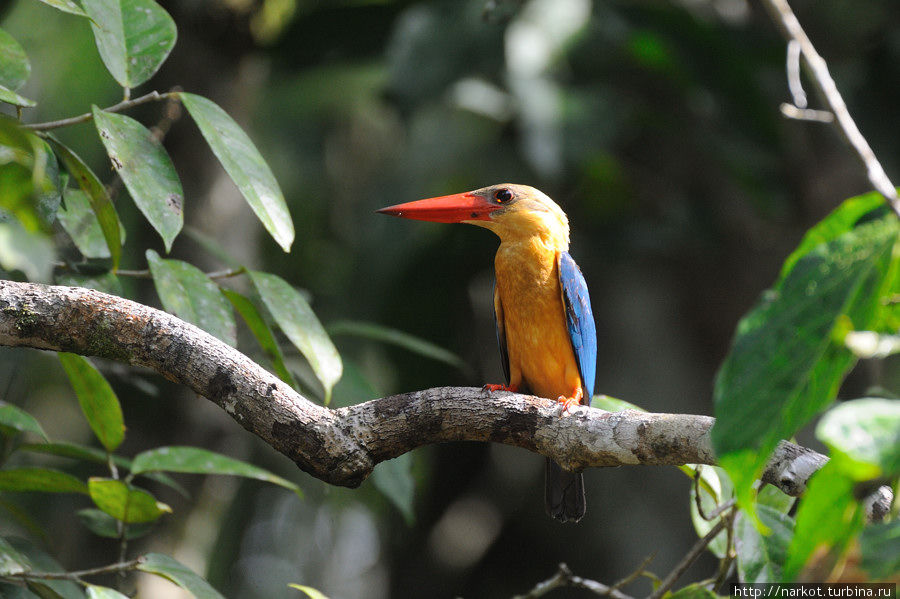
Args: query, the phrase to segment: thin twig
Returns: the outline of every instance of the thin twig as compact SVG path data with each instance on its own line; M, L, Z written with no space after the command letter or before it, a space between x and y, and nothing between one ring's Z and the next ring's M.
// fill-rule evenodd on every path
M694 562L706 549L716 536L722 532L728 525L729 518L723 517L700 539L696 543L668 575L664 578L660 584L647 599L658 599L675 584L678 579Z
M243 267L238 267L205 273L207 277L214 280L234 277L245 273L246 269ZM153 278L150 269L135 270L123 270L121 269L116 271L116 275L138 278Z
M802 85L800 66L801 48L799 42L792 39L787 44L786 70L789 90L792 96L795 107L804 109L808 106L806 93Z
M779 108L784 117L799 120L824 123L833 123L835 119L833 112L806 108L801 108L789 103L782 103Z
M570 587L588 590L599 596L608 596L614 599L633 599L632 597L599 582L574 575L565 563L560 563L557 572L550 578L537 584L524 595L516 596L512 599L537 599L558 588Z
M641 575L645 575L647 567L657 555L655 551L643 560L640 566L631 573L613 584L609 588L610 593L626 586L635 580Z
M797 19L786 0L763 0L763 4L767 9L774 22L778 25L786 39L799 45L800 51L805 60L813 83L834 115L836 125L853 148L866 169L868 177L874 188L888 199L894 212L900 216L900 199L895 188L868 143L859 130L848 109L831 76L826 62L818 53Z
M54 580L68 580L79 581L84 577L125 571L134 569L145 560L143 556L129 561L124 561L99 567L77 571L63 572L42 572L29 570L4 574L2 577L8 578L31 579Z
M177 92L168 92L160 94L159 92L154 91L137 98L124 100L116 104L103 109L105 112L119 112L140 105L151 102L169 99L177 99ZM89 112L77 116L59 120L40 123L23 124L22 128L39 131L45 131L86 122L93 119L93 114Z

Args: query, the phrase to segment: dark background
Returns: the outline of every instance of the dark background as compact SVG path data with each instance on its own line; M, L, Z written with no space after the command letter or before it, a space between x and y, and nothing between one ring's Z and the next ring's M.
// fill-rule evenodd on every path
M133 95L178 86L214 99L248 130L284 188L298 236L288 256L266 235L187 117L175 123L165 142L185 186L187 225L209 236L245 265L277 273L310 293L314 308L326 326L344 319L369 321L410 333L456 352L469 367L462 370L370 339L336 334L346 372L334 395L338 405L414 389L501 381L491 314L493 235L475 228L408 222L376 215L377 207L509 181L534 185L553 197L571 217L572 251L590 286L600 343L596 390L656 411L712 414L711 387L737 321L769 284L806 229L846 198L869 190L864 171L836 131L827 125L785 120L777 108L787 98L784 43L758 3L740 0L622 1L425 1L181 0L161 3L178 23L179 42L158 75ZM196 444L255 462L299 482L307 496L301 501L282 489L224 478L180 478L194 493L190 502L163 488L156 491L176 512L137 549L166 551L203 573L228 597L289 597L288 581L313 585L333 598L428 597L501 597L526 591L565 562L579 575L612 583L655 553L650 569L664 575L696 540L688 512L689 480L674 468L625 468L587 471L588 514L579 525L558 525L542 513L542 457L499 445L455 444L416 450L411 459L416 485L412 524L368 482L357 490L327 488L249 435L210 403L147 372L100 362L123 401L128 433L124 454L164 444ZM897 0L796 0L797 16L826 60L857 122L889 173L898 178L900 32ZM33 64L31 80L21 93L40 102L24 119L42 122L121 100L121 92L101 64L87 22L30 0L18 0L0 12L0 24L24 46ZM5 351L0 367L6 398L36 414L52 437L89 443L90 435L54 356L31 351ZM70 517L82 498L18 498L54 531L46 544L70 568L85 568L116 560L116 544L91 539ZM129 230L122 268L145 268L144 248L164 249L124 194L116 204ZM105 180L112 176L91 123L59 132ZM171 254L211 271L223 266L192 237L181 235ZM129 296L159 306L150 282L126 280ZM150 126L162 118L162 105L148 105L130 113ZM708 556L687 573L686 581L713 576L715 562ZM174 586L142 580L144 596L164 597ZM258 359L256 343L247 336L240 347ZM552 596L588 596L569 589Z

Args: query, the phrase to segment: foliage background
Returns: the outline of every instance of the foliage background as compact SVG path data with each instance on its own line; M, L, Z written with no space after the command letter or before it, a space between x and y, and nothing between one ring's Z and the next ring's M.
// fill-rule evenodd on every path
M573 226L573 253L589 282L601 342L596 389L655 411L711 413L711 384L738 320L777 276L781 263L807 228L845 198L869 189L864 172L831 127L784 120L776 107L786 99L783 42L759 6L739 0L624 1L534 0L529 2L427 1L184 0L161 3L178 23L179 41L160 73L139 91L177 86L211 97L245 127L272 167L287 197L298 235L288 256L264 233L187 118L176 123L164 142L185 186L186 221L252 267L277 273L308 291L325 326L348 318L391 326L451 349L468 364L464 370L357 336L334 335L346 369L333 398L340 405L401 391L444 385L477 385L501 378L489 308L494 239L482 230L389 220L372 212L384 205L506 181L529 183L544 190L567 210ZM128 435L125 454L162 444L192 444L246 458L299 482L308 497L302 502L285 490L218 477L181 479L195 495L190 502L163 488L157 494L176 510L148 549L166 551L201 572L228 597L282 597L287 582L304 582L336 597L438 596L497 597L524 591L566 561L576 573L611 583L657 551L652 570L666 572L696 539L688 514L688 480L674 469L631 468L588 472L588 515L578 526L561 526L544 516L541 503L542 458L507 447L457 444L418 450L411 459L416 488L412 524L368 482L359 490L327 488L254 439L212 405L150 374L104 364L124 406ZM900 77L900 11L893 0L797 2L793 7L827 62L859 125L890 175L899 173L895 84ZM34 68L22 95L43 100L25 119L41 121L82 113L92 104L112 105L122 93L100 62L88 24L33 1L19 0L2 8L0 26L22 43ZM5 350L0 363L0 381L7 401L25 404L53 437L91 439L54 356ZM115 549L77 528L55 498L42 520L57 523L51 543L63 563L83 568L115 559ZM165 253L157 234L118 201L128 233L122 268L146 268L143 247ZM111 173L91 123L58 133L104 178ZM223 267L183 234L171 253L209 270ZM158 306L150 281L127 280L131 296ZM151 104L130 113L149 125L159 120L163 107ZM848 383L859 394L875 376L861 367ZM889 387L896 374L889 361L877 381ZM712 560L692 569L695 580L710 574Z

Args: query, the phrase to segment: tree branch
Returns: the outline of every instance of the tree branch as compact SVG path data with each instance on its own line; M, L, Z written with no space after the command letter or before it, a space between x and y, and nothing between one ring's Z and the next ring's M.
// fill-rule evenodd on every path
M177 92L167 92L161 94L155 90L149 93L134 99L126 99L114 105L102 109L107 112L118 112L150 102L177 98ZM21 128L38 131L46 131L67 126L78 124L89 121L93 119L93 114L89 112L73 117L48 122L25 124L21 125Z
M798 95L799 81L798 69L793 69L791 65L795 58L798 62L800 54L804 58L814 86L821 96L834 116L834 121L854 150L866 169L868 178L876 190L886 197L895 213L900 217L900 199L895 188L865 138L859 130L831 76L826 62L818 53L797 19L786 0L762 0L763 4L789 44L788 63L788 75L791 92L795 99L796 111L782 107L782 112L791 117L823 119L822 111L810 111L806 109L805 93Z
M715 464L709 433L714 419L698 415L645 413L632 410L614 413L578 406L564 416L557 401L504 392L490 394L478 388L435 388L387 397L332 411L312 402L235 349L203 331L165 312L122 298L89 289L0 281L0 345L72 352L150 368L170 380L186 386L220 406L242 426L294 461L301 469L328 483L351 487L359 485L379 462L398 456L422 445L452 441L490 441L516 446L544 455L573 470L597 466ZM762 479L795 496L804 491L807 478L828 458L807 449L783 441Z

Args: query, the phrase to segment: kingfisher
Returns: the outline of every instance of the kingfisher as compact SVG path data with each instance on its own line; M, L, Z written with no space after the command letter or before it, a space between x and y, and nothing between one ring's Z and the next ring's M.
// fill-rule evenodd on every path
M505 384L487 384L484 389L527 393L560 401L566 414L575 405L590 404L595 380L597 349L596 331L586 282L579 268L568 252L570 241L568 218L561 208L545 194L529 185L499 184L467 192L415 201L383 208L377 212L410 219L446 223L465 223L489 229L501 239L495 257L494 314ZM578 522L586 512L583 473L567 471L547 457L545 472L545 508L550 516L562 522Z

